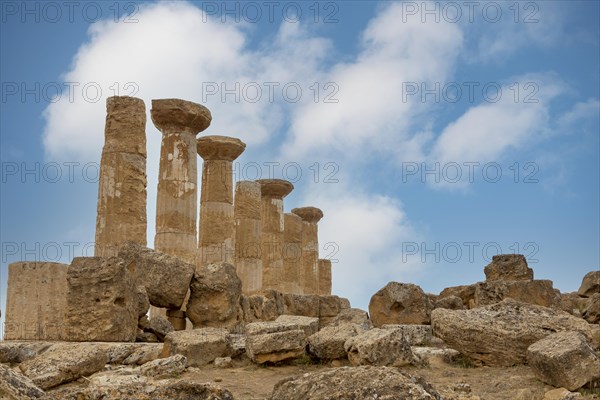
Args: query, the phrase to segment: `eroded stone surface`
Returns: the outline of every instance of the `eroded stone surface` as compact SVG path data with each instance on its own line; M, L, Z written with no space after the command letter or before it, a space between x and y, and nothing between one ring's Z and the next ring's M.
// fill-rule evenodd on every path
M578 291L579 296L590 297L596 293L600 293L600 270L595 270L597 271L592 271L586 274L582 280L582 283Z
M303 221L302 236L302 265L304 281L300 284L304 287L304 294L319 294L320 288L319 265L318 223L323 217L323 212L319 209L315 207L302 207L292 209L292 213L301 217Z
M410 345L400 329L383 329L375 328L350 338L345 342L344 347L348 354L348 358L354 366L365 365L395 366L398 367L409 365L416 365L420 362L414 355L411 350Z
M231 356L232 349L227 329L213 328L202 328L185 331L175 331L168 334L165 338L164 346L162 356L166 357L180 354L186 357L188 366L202 366L213 362L215 358L222 357Z
M520 254L502 254L493 256L492 262L485 267L484 270L486 277L486 281L502 281L533 280L533 270L527 266L527 262L524 256Z
M344 345L347 340L353 337L365 332L365 330L361 325L353 324L344 324L336 326L329 326L322 329L308 338L308 349L311 354L320 359L328 360L341 359L346 358L347 354Z
M14 370L0 363L0 398L9 400L32 399L39 398L44 395L44 391L35 385L30 379Z
M373 324L377 327L387 324L429 324L432 305L428 297L419 286L407 283L390 282L383 288L373 295L369 304L369 313Z
M591 324L600 324L600 293L594 293L588 300L584 308L582 313L582 317Z
M505 298L509 297L517 301L533 304L546 307L560 307L560 292L553 288L553 282L549 280L518 280L514 281L495 281L479 283L476 288L474 300L477 307L493 304L501 301Z
M249 295L258 293L262 288L263 271L261 246L262 234L261 203L261 187L260 183L252 181L241 181L236 183L234 207L235 229L235 250L236 260L235 264L237 273L242 283L242 290L243 294Z

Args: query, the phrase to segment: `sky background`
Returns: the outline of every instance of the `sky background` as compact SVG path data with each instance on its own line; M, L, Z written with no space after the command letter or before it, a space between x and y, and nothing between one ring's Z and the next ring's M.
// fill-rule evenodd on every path
M285 211L308 205L320 207L325 215L319 224L320 256L333 261L333 293L350 299L353 306L366 309L371 295L390 281L411 282L434 294L449 286L473 283L484 279L483 268L498 253L524 253L537 279L551 279L562 292L576 291L584 274L600 266L600 160L599 1L477 2L183 2L0 2L0 81L1 233L0 306L4 315L8 264L20 260L70 261L73 256L93 255L99 163L102 148L106 98L112 95L132 95L144 99L148 114L148 244L153 244L160 134L150 121L151 99L177 97L206 105L214 115L211 126L202 133L240 137L248 146L236 163L234 179L281 178L292 180L296 189L285 199Z

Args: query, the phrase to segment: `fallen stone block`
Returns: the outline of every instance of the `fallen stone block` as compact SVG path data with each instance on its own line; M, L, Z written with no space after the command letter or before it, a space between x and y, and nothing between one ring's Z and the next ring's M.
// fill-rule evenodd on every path
M231 345L228 330L220 328L203 328L191 330L170 332L166 335L162 355L166 357L178 354L184 355L187 359L187 365L194 367L202 366L213 362L215 358L231 356L233 351Z
M399 367L409 365L417 365L421 362L412 352L409 344L403 335L401 329L383 329L376 328L350 338L345 342L344 347L348 354L348 358L353 366L366 365L393 366Z
M386 324L416 324L421 325L430 323L430 316L432 305L428 297L419 286L413 284L394 282L390 282L383 288L373 295L369 304L369 313L374 326L379 327Z

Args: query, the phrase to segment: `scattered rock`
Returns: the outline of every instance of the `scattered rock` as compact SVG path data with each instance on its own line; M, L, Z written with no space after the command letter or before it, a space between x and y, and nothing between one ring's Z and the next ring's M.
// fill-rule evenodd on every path
M181 374L185 370L187 363L187 358L180 354L175 354L177 355L151 361L144 364L140 367L141 375L153 377L158 379L163 378L176 377Z
M524 256L520 254L503 254L493 256L491 263L484 268L484 272L486 276L486 281L524 281L533 280L533 270L527 266L527 262Z
M455 310L465 309L466 308L461 298L453 295L448 295L450 296L439 298L434 304L434 308L443 308Z
M317 332L319 322L318 318L288 315L282 315L274 321L266 322L255 322L246 325L246 333L249 335L255 335L260 334L281 332L299 329L303 331L306 337L307 337Z
M0 341L0 363L14 364L23 362L36 356L42 353L52 346L52 342L25 341L21 342L15 341Z
M432 362L435 359L439 360L446 363L452 363L459 357L460 353L456 350L448 348L421 347L421 346L411 346L411 350L415 356L416 356L425 363L428 364Z
M568 390L564 388L560 388L558 389L554 389L549 391L545 393L543 400L575 400L581 398L581 394L577 392L573 393Z
M509 298L499 303L484 307L470 310L459 310L437 309L432 311L432 327L434 335L441 338L446 344L467 356L491 366L508 366L525 363L527 347L539 340L554 332L572 330L584 333L587 337L591 339L592 333L588 323L565 312L529 304L517 302Z
M136 336L136 342L147 343L160 343L161 341L154 333L148 332L138 332Z
M121 363L124 365L141 365L145 363L162 357L163 346L162 343L139 343L137 346L133 348L131 353L124 358Z
M347 358L347 354L344 345L348 339L366 331L361 325L351 324L345 324L336 326L329 326L322 329L308 338L308 349L309 353L323 360L330 360Z
M187 317L192 321L194 328L201 327L219 327L232 329L239 324L242 317L240 313L240 300L242 285L241 281L237 275L235 267L227 263L214 263L197 268L190 286L190 296L186 310Z
M176 257L153 250L132 242L127 242L119 251L119 256L124 260L125 264L134 277L136 284L145 287L151 305L164 308L179 309L183 304L195 269L194 265L187 263Z
M582 312L585 307L587 298L580 297L577 292L572 292L570 293L561 293L560 298L560 303L559 308L564 311L576 316L581 316Z
M220 368L230 368L233 366L232 359L231 357L219 357L214 360L214 363L215 367Z
M283 314L310 317L319 317L320 299L318 295L303 295L287 293L283 294L284 306Z
M578 291L578 295L585 297L590 297L596 293L600 293L600 270L592 271L586 274L583 279L580 287Z
M283 294L273 290L268 290L260 294L249 296L241 296L241 303L243 314L243 320L247 323L262 321L272 321L284 313L284 307Z
M246 342L246 351L251 360L256 363L261 364L268 362L274 363L289 359L297 358L304 355L307 342L305 330L297 329L281 331L270 333L253 334L248 336Z
M476 307L481 307L499 302L506 298L511 298L517 301L547 307L559 308L561 300L560 292L553 288L553 283L549 280L531 280L529 281L501 281L483 282L478 284L475 293L475 303Z
M404 337L400 329L383 329L375 328L371 330L350 338L345 342L344 347L348 354L348 358L354 366L365 365L396 366L415 365L419 364L419 360L412 352L409 344Z
M300 376L285 378L276 384L269 400L344 400L348 399L359 400L382 399L424 400L443 399L434 388L419 377L414 377L402 372L398 368L363 366L361 367L345 367L305 374Z
M24 375L28 377L39 387L44 390L75 380L83 376L87 376L101 370L108 361L108 356L106 351L102 347L92 343L60 343L52 345L48 350L34 358L21 363L19 366Z
M219 328L202 328L193 330L179 331L173 331L166 335L162 355L165 357L181 354L187 357L187 362L189 366L200 366L208 364L212 362L218 357L224 357L232 355L232 350L227 330Z
M370 329L374 326L371 321L367 312L363 310L355 308L350 308L341 310L340 313L329 322L329 326L336 326L348 324L356 324L362 326L366 330Z
M0 399L15 400L41 398L45 392L35 385L30 379L14 370L0 363Z
M151 318L149 322L149 326L145 329L146 331L154 334L160 341L164 341L165 336L169 333L174 331L173 325L171 323L166 317L160 316L156 316Z
M75 257L67 271L68 288L67 295L67 337L73 341L101 341L124 342L135 341L138 321L138 308L136 292L136 287L124 262L118 257L105 258L95 257Z
M474 302L475 292L478 284L473 284L471 285L464 285L445 288L438 297L438 301L446 297L452 296L456 296L462 299L465 308L472 308L471 306Z
M527 361L539 379L544 382L556 387L563 387L569 390L577 390L587 383L600 378L600 359L593 349L585 336L578 332L560 332L548 336L531 345L527 350Z
M430 345L434 342L440 340L434 337L432 333L432 329L430 325L383 325L382 329L400 330L407 341L411 346L419 346Z
M419 286L406 283L390 282L383 288L373 295L369 304L369 313L374 326L379 327L385 324L429 324L432 306L428 297Z
M595 293L589 298L585 307L582 312L582 316L588 323L593 324L600 324L600 293Z

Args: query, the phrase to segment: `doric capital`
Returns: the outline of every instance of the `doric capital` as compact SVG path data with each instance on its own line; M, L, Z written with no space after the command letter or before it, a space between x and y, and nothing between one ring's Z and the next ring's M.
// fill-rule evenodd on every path
M291 212L301 217L305 221L311 223L316 223L320 221L323 217L323 212L319 208L313 207L303 207L299 208L294 208Z
M261 184L261 195L266 197L279 198L283 198L289 194L294 188L293 184L286 180L278 179L261 179L256 181Z
M199 104L179 99L160 99L152 101L151 117L155 126L163 132L168 131L172 131L189 132L195 135L204 130L210 125L212 118L210 111L205 107Z
M211 135L213 136L204 136L197 139L197 153L205 160L219 160L232 161L239 157L245 149L246 145L240 139L223 136Z

